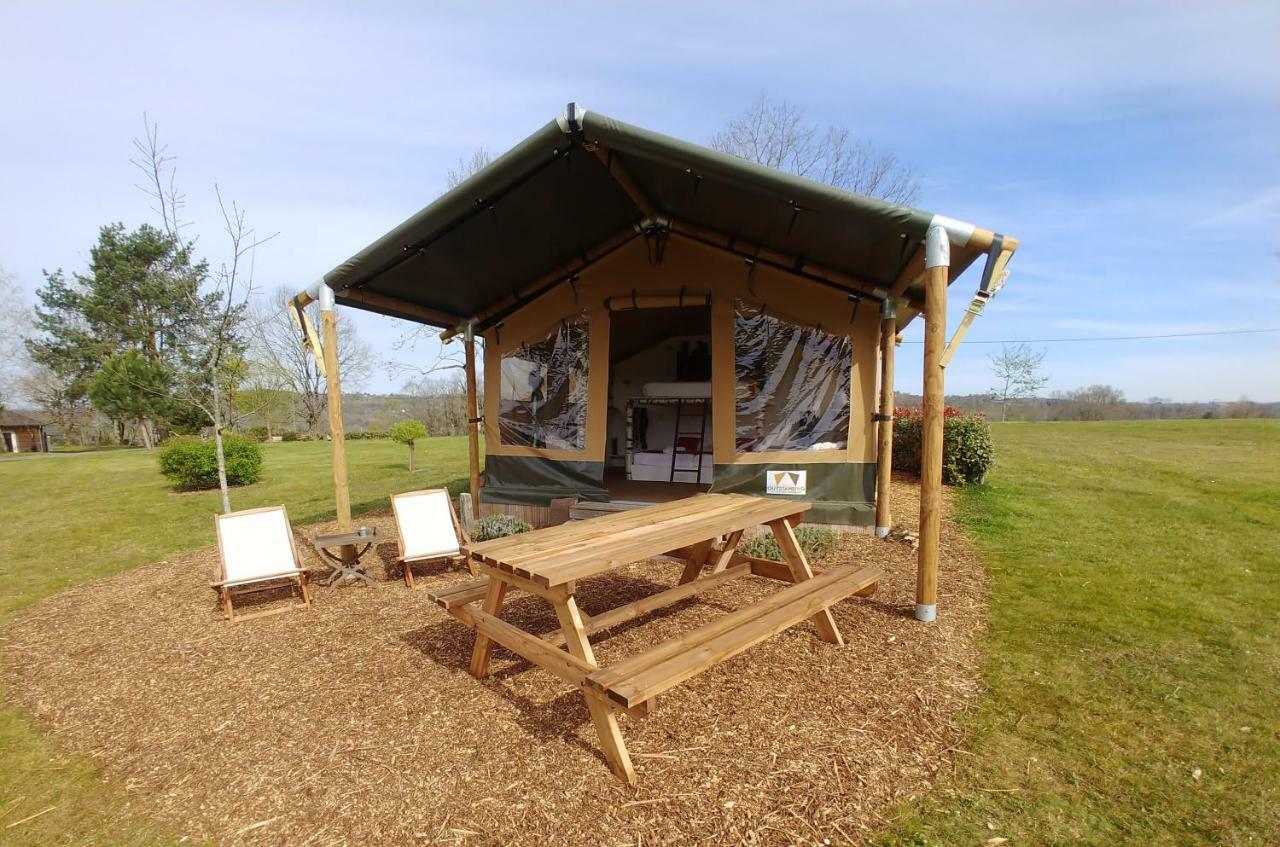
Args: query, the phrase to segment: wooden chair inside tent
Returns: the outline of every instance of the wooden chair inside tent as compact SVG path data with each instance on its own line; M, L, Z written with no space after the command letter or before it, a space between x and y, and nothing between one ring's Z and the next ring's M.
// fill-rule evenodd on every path
M308 573L302 567L286 511L282 505L229 513L215 516L215 524L219 553L219 577L210 585L221 597L224 614L228 621L242 620L289 610L292 606L236 617L233 604L233 596L279 588L280 581L296 582L301 599L300 605L309 606Z
M449 560L464 562L474 576L475 566L461 549L462 545L470 543L469 537L460 523L447 489L428 489L393 495L392 502L398 536L398 548L399 560L402 564L405 584L410 588L414 586L412 564Z

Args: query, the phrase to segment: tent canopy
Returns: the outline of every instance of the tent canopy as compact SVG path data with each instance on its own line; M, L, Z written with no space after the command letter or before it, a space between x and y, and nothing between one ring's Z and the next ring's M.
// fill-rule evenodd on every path
M629 237L661 238L674 231L742 255L745 261L766 261L805 277L877 299L890 294L915 299L924 236L932 223L943 224L950 236L952 281L991 246L994 234L951 219L844 191L570 106L565 115L545 125L505 154L324 276L340 303L445 328L479 317L480 328L501 317L498 307L515 308L540 293L536 286L555 285Z

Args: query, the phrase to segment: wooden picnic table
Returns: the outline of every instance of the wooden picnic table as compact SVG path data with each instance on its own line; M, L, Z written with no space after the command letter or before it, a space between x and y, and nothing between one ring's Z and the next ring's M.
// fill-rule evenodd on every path
M484 575L433 594L431 599L476 632L469 671L479 679L487 676L494 642L581 688L608 764L619 777L634 785L635 774L617 722L619 711L637 717L649 714L660 693L798 622L811 619L821 639L837 645L844 643L828 607L851 595L872 594L882 573L872 568L836 567L815 577L792 531L811 505L806 502L726 494L706 494L470 545L463 548ZM589 636L751 573L791 584L760 602L747 606L603 669L596 662ZM672 557L684 565L677 586L591 617L575 601L575 583L628 564L661 556ZM525 591L550 601L557 615L561 630L541 637L500 619L505 597L509 590ZM742 555L736 549L746 529L765 524L777 540L785 561L779 562Z

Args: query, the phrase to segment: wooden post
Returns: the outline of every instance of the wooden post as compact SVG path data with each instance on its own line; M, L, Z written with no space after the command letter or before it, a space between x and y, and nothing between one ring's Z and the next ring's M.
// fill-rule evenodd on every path
M926 237L925 282L925 330L923 380L923 412L919 542L915 618L929 623L936 619L941 513L942 458L944 415L944 384L941 360L946 340L946 305L950 244L946 230L941 225L930 226Z
M322 348L326 374L327 399L335 498L339 532L350 532L352 524L342 413L342 401L338 357L338 344L334 292L326 285L321 285L319 291L319 305L321 321ZM354 547L342 547L344 559L355 554Z
M467 322L464 339L467 400L469 460L470 490L473 519L479 519L480 487L479 454L479 424L474 327L473 322Z
M890 498L892 464L894 397L894 364L896 348L897 319L893 300L888 298L883 301L880 340L881 367L880 378L876 494L876 509L875 536L882 538L888 536L892 520Z

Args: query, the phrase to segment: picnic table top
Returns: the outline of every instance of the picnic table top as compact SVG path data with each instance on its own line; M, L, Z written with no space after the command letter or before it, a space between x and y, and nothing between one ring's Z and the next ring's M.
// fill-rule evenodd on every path
M811 507L808 501L771 499L738 494L705 494L468 545L464 549L480 562L550 588L593 576L635 561L659 555L743 529L800 515Z

